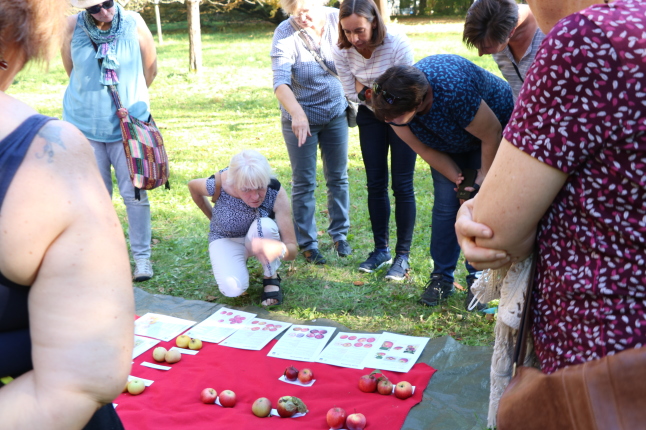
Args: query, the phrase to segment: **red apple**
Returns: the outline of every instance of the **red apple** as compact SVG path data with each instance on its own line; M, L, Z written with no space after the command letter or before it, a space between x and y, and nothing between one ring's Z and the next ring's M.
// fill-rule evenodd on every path
M380 394L384 395L388 395L392 394L393 390L393 383L386 378L384 377L379 379L381 380L378 383L377 390Z
M349 430L363 430L366 426L367 423L366 418L363 414L359 413L355 413L348 416L346 420L346 425Z
M292 366L287 367L285 370L284 375L287 380L294 381L298 378L299 370L292 365Z
M278 399L277 406L277 411L280 417L285 418L291 417L297 413L298 409L296 405L292 401L292 396L284 396Z
M327 424L331 429L335 430L343 428L346 421L346 413L344 409L338 407L334 407L327 412L326 418Z
M369 393L375 392L377 389L377 379L375 378L374 372L370 374L362 376L359 381L359 389L364 392Z
M310 383L313 378L313 374L311 370L309 369L304 369L298 372L298 379L301 383L306 384Z
M230 390L225 390L220 393L219 398L220 404L224 407L234 407L236 403L236 396L234 392Z
M406 381L402 381L397 384L395 388L395 392L394 393L397 398L404 400L412 396L413 394L413 389L412 385L408 382Z
M271 410L271 403L269 399L263 397L258 399L253 403L252 408L252 412L255 416L260 417L269 417Z
M200 397L200 399L203 403L208 404L214 404L217 397L217 392L212 388L206 388L201 392Z

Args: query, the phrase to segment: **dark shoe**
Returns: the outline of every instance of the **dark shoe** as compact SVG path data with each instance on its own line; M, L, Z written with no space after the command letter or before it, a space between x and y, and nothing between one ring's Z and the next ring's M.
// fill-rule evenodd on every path
M432 275L430 280L427 285L426 288L419 301L422 304L429 306L437 306L442 301L454 294L454 290L453 283L444 279L441 275Z
M263 291L261 295L261 303L269 299L274 299L278 302L267 306L275 306L283 304L283 295L282 290L280 284L281 280L280 276L276 273L276 278L263 279L263 288L267 286L276 286L279 288L277 291L273 291L267 292Z
M321 265L326 264L326 260L320 253L318 249L315 248L313 249L302 252L307 262L311 264Z
M467 278L467 293L466 298L464 304L466 310L470 312L476 311L481 311L487 308L487 304L483 304L479 302L470 310L470 305L474 298L474 296L471 291L471 287L477 278Z
M405 279L409 270L408 255L397 254L392 265L386 274L385 279L396 281L401 281Z
M350 255L353 251L348 242L349 241L343 240L339 240L334 243L334 246L337 253L339 257L346 257Z
M384 265L392 263L392 256L387 252L374 251L369 254L369 258L359 265L359 270L367 273L371 273L378 269Z

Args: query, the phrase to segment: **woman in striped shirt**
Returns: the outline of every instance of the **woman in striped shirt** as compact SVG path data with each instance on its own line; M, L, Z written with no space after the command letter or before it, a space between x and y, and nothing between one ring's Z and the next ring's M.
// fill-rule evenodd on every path
M396 201L395 216L397 231L396 257L385 278L392 280L403 280L409 269L408 259L416 215L416 208L413 184L416 153L401 140L388 125L376 118L372 112L370 87L373 81L393 65L413 65L412 49L405 35L388 32L375 3L371 0L347 0L342 3L339 13L339 41L334 53L334 60L346 96L349 100L361 103L357 116L362 154L367 178L369 212L375 245L367 260L360 264L359 271L371 272L392 261L389 245L389 234L390 204L388 190L388 155L390 150L392 189Z

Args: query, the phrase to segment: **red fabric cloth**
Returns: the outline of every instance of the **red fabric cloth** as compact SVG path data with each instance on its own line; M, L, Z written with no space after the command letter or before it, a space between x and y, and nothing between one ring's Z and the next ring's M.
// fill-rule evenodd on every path
M367 419L367 430L400 429L410 409L422 400L422 394L435 370L426 364L418 363L407 373L383 372L394 384L404 380L417 387L411 399L399 400L394 395L386 396L375 393L363 393L358 388L359 378L373 369L360 370L344 368L317 363L295 362L266 356L275 343L275 339L261 351L240 350L206 342L196 356L186 355L168 371L152 369L139 365L144 361L155 363L151 349L135 359L130 375L156 381L140 395L121 394L114 402L119 405L116 409L126 428L138 430L215 429L255 430L260 429L327 429L326 416L329 409L336 406L344 408L348 415L355 412L363 413ZM298 418L258 418L251 413L252 402L261 397L267 397L275 408L280 397L287 395L300 397L309 409L308 415ZM233 409L204 404L200 401L201 390L211 387L219 393L228 388L236 393L237 403ZM317 382L310 387L297 386L277 380L288 366L292 364L299 369L310 368ZM158 344L168 349L174 345L174 340Z

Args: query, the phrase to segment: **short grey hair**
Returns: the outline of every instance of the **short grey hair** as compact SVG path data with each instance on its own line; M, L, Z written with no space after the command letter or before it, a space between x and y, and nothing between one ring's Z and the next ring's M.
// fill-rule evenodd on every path
M238 190L246 189L255 189L266 188L269 184L273 176L272 170L266 158L256 150L250 149L241 152L233 156L230 162L226 183Z
M322 6L327 3L327 0L280 0L280 5L283 10L288 14L292 14L296 11L301 8L306 4L313 6Z

